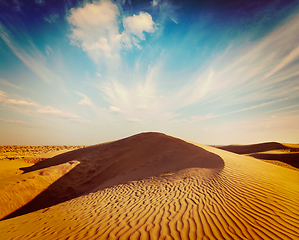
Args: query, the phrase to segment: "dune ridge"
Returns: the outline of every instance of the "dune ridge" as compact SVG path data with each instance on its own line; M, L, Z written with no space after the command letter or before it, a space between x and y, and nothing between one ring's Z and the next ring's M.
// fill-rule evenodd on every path
M169 149L175 149L176 143L183 148L188 147L194 150L194 154L188 155L178 155L176 151L166 160L168 164L172 164L176 161L180 162L179 169L172 167L166 171L154 171L154 168L145 168L156 173L126 181L122 178L123 182L111 185L113 178L109 179L109 184L103 188L94 188L90 193L53 206L0 222L0 234L8 239L159 239L299 239L298 227L299 223L299 172L260 161L250 157L236 154L212 147L196 144L190 147L190 143L184 144L173 137L156 134L142 134L143 143L152 147L151 141L161 140L160 144L168 139ZM129 149L134 148L142 140L139 137L122 141L113 146L123 146L124 152L130 152L129 157L133 157ZM131 162L134 171L124 171L127 177L142 167L137 159L135 164ZM152 157L147 160L154 161L153 155L162 156L159 147L155 149L148 148ZM182 161L186 163L187 156L192 164L180 165ZM214 163L209 166L205 164L211 158ZM198 166L192 166L194 161L199 158ZM138 158L142 156L143 149L139 153ZM116 164L121 163L121 159Z

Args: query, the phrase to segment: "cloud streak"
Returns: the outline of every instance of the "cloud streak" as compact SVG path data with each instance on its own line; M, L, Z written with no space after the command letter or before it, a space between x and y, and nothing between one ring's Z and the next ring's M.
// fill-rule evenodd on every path
M18 124L23 125L29 127L35 127L35 125L19 120L4 119L0 118L0 121L6 123Z
M0 102L2 102L4 106L14 106L18 107L33 108L39 107L39 105L33 102L29 102L24 100L19 100L8 98L7 97L6 93L2 91L0 91Z
M2 91L0 91L0 101L4 107L15 109L15 110L27 113L40 114L47 114L62 118L64 118L75 122L84 123L88 123L92 121L83 118L75 114L65 111L63 111L54 107L50 106L43 106L39 104L33 102L29 102L24 100L20 100L9 98L8 97L6 93Z
M271 105L275 106L278 102L282 102L288 98L291 92L294 99L299 97L298 82L292 79L299 76L299 52L298 48L299 40L299 35L294 36L293 32L299 32L299 15L297 15L283 25L277 28L271 33L258 41L254 42L246 41L247 43L237 47L231 46L222 53L210 60L208 65L199 69L191 74L191 79L187 85L182 81L177 90L168 94L155 87L159 81L163 81L159 74L164 71L162 62L166 62L170 56L162 56L163 59L158 61L150 67L143 85L140 80L135 86L128 87L123 85L116 80L112 80L103 84L101 90L106 101L133 116L148 119L156 119L159 114L168 113L167 116L175 117L179 114L170 114L171 112L176 113L190 106L196 106L200 109L208 103L218 105L218 110L209 113L203 114L199 111L199 115L198 120L213 118L256 109L266 106ZM229 108L234 110L221 114L221 108ZM238 104L245 104L249 107L239 109ZM146 113L142 115L137 111L141 109L146 109ZM180 78L184 79L183 74Z
M18 89L20 89L22 88L18 86L9 82L4 79L0 78L0 83L4 85Z
M81 101L77 103L80 105L84 105L93 106L93 104L91 100L85 95L81 93L77 92L76 91L77 94L83 97L83 99L79 100Z
M45 66L45 58L40 52L33 44L34 43L30 42L30 47L27 48L29 49L24 49L15 41L13 37L7 29L0 23L0 37L7 45L16 56L33 72L41 79L48 84L57 83L62 84L62 82L61 78L56 75ZM22 37L25 39L29 39L29 36Z

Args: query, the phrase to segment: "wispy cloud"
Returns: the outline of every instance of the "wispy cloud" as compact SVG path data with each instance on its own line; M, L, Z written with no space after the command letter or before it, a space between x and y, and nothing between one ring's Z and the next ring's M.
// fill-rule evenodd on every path
M33 102L29 102L24 100L19 100L8 98L8 96L4 93L6 92L0 91L0 103L1 101L4 106L13 106L29 108L35 108L39 106L39 105Z
M126 118L126 121L129 122L137 123L141 123L141 120L137 118Z
M186 85L183 80L176 90L169 94L156 87L158 81L163 82L160 74L164 71L163 64L171 55L162 57L163 59L158 61L150 67L143 84L140 80L135 86L127 87L116 80L112 80L103 84L101 90L106 101L132 115L137 116L141 116L138 110L143 108L147 110L142 116L148 119L157 119L157 115L164 113L178 112L189 106L199 106L198 117L193 117L193 121L208 119L246 111L253 110L282 102L288 98L291 92L293 98L299 97L298 81L294 79L299 77L299 52L298 48L299 40L299 35L294 36L294 32L299 32L299 14L257 42L244 41L247 43L237 47L232 44L229 48L209 61L209 64L190 74L191 78ZM212 112L203 114L199 110L207 103L219 104L217 110ZM227 107L232 110L224 113L219 113L219 109ZM176 114L167 114L172 117L179 116ZM240 109L240 104L247 106ZM180 78L185 79L184 74Z
M73 121L83 123L87 123L92 121L85 119L82 117L67 111L63 111L54 107L50 106L43 106L40 104L23 100L19 100L10 98L9 99L6 93L2 91L0 91L0 102L1 104L1 101L3 106L17 110L19 112L35 114L49 114L58 117L67 119Z
M22 88L18 86L9 82L4 79L0 78L0 83L7 86L19 89L20 89Z
M0 23L0 37L7 45L16 56L31 70L44 81L49 84L54 83L62 84L62 81L60 77L56 75L45 66L46 59L45 58L38 49L34 46L32 42L28 42L29 46L27 49L22 48L14 39L10 32ZM23 39L29 39L28 35Z
M266 112L269 113L277 112L285 110L294 108L299 107L299 104L294 105L290 106L289 106L277 109L269 111Z
M136 106L136 109L140 110L144 110L148 109L148 106L145 104L140 104Z
M44 20L47 22L52 23L56 22L59 17L59 14L57 13L55 14L53 14L48 17L44 17Z
M105 94L103 96L111 105L116 106L121 109L126 109L124 110L128 111L130 107L130 95L128 89L116 80L112 80L109 82L107 82L102 85L99 89Z
M36 127L34 126L36 125L32 124L22 121L18 120L4 119L0 118L0 121L6 123L19 124L30 127Z
M29 102L23 100L7 99L5 102L5 104L9 105L13 105L21 107L28 107L26 108L38 107L39 105L35 103Z
M172 96L167 96L163 99L170 103L170 108L177 110L195 104L201 105L208 102L219 103L219 107L227 105L232 105L259 102L267 102L276 99L288 97L291 92L294 98L295 96L299 97L298 81L294 80L299 77L299 46L299 36L293 34L299 31L299 14L278 28L268 35L256 42L243 41L247 43L234 47L234 42L222 53L212 59L203 67L193 73L193 76L187 85L181 85L177 92L173 92Z
M109 108L109 112L114 113L123 113L124 111L119 108L115 106L110 106Z
M45 49L47 56L50 56L48 55L53 54L53 52L52 48L48 45L47 46L46 44Z
M76 91L77 94L83 97L83 99L79 100L81 101L77 103L81 105L86 105L93 106L93 104L91 100L85 95L81 93L77 92Z
M36 113L43 114L48 114L63 118L69 119L73 121L84 122L91 122L88 120L86 120L79 116L71 113L70 112L66 112L56 108L50 106L46 106L44 107L38 108L36 111Z
M35 0L35 3L39 5L41 5L45 4L45 0Z

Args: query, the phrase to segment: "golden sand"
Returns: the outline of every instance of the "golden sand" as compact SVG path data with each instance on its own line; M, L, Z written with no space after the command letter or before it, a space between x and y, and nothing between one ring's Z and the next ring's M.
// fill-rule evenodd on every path
M207 146L188 143L182 140L156 133L145 133L115 142L78 150L61 155L31 167L27 173L36 176L44 168L55 168L71 160L76 160L80 163L48 188L48 197L59 193L58 188L66 184L77 194L85 194L59 204L5 220L0 221L0 236L4 239L299 239L298 227L299 223L299 172L260 161L248 156L244 156ZM56 183L57 187L49 189ZM37 183L33 179L32 186ZM55 200L61 200L57 195Z

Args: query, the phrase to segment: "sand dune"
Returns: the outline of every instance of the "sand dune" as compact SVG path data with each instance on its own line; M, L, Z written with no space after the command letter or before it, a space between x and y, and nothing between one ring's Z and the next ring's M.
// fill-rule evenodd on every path
M258 159L267 160L273 160L277 162L282 162L287 164L295 168L299 169L299 153L255 153L249 155ZM275 163L278 164L280 163Z
M274 142L265 142L267 143L262 143L247 145L233 145L221 146L217 146L217 148L225 150L231 152L239 154L250 154L254 153L263 152L274 150L282 150L295 151L299 151L299 145L291 144L285 144Z
M57 181L31 202L13 214L15 216L51 206L56 204L82 195L96 189L101 189L134 180L138 180L166 173L176 172L182 169L195 167L202 168L222 168L224 164L223 160L218 156L184 141L166 135L155 133L149 134L141 134L114 142L89 147L72 151L38 163L31 167L21 168L26 172L35 171L43 168L65 163L69 161L76 160L80 162L78 166Z
M0 236L5 236L4 239L199 239L299 239L298 227L299 223L299 172L266 163L253 158L202 145L195 145L166 135L154 133L145 133L115 142L78 150L55 157L28 169L26 174L32 174L44 168L77 159L80 163L51 186L55 184L67 184L73 187L77 194L83 192L86 194L59 204L0 222ZM55 197L55 190L51 194Z
M221 146L217 146L217 148L225 150L231 152L241 154L245 154L252 157L263 160L267 162L299 171L299 145L297 144L280 143L272 142L267 142L269 143L264 143L248 145L235 145Z

